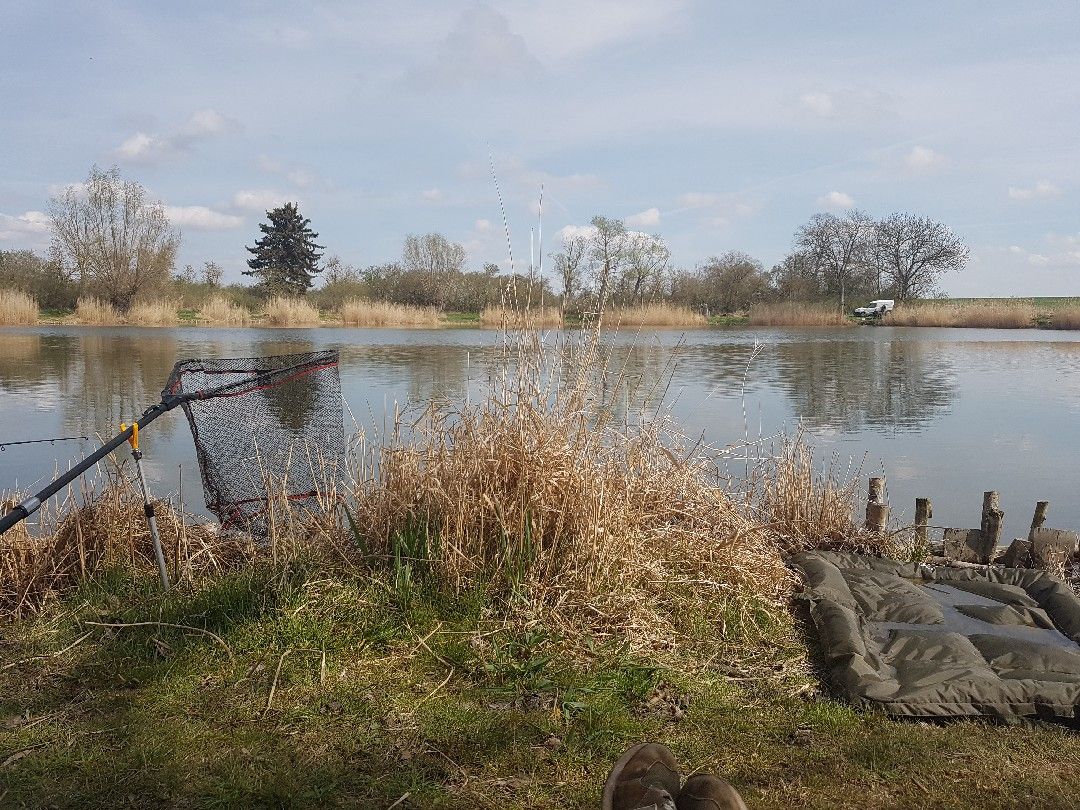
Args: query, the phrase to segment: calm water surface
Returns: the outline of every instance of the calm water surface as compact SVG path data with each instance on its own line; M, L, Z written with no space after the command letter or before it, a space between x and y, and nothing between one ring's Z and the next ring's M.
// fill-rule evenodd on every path
M884 470L895 515L911 517L916 496L932 497L937 525L978 526L982 490L999 489L1009 534L1024 534L1036 500L1051 500L1049 525L1080 530L1080 338L1079 334L1032 330L913 329L881 327L828 330L738 330L621 332L614 340L631 378L642 380L626 399L630 407L674 361L669 397L673 413L687 432L720 446L802 425L822 461L862 464L866 475ZM331 347L341 349L343 393L357 423L380 424L397 407L441 397L461 398L484 387L498 334L476 329L399 330L34 327L0 329L0 442L65 435L108 436L157 399L175 360L193 357L245 357ZM143 436L148 471L159 494L175 490L182 470L186 502L201 501L193 444L185 421L177 411L159 420ZM96 445L89 441L10 447L0 454L0 489L33 490Z

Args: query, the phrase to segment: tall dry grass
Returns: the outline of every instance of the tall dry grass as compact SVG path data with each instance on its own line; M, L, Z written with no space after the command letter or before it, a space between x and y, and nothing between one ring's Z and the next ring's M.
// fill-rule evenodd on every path
M885 325L905 326L993 328L1030 328L1036 326L1037 310L1032 302L1023 300L1009 301L984 301L940 303L932 302L904 302L898 304L893 312L887 314L882 321Z
M59 507L44 506L37 516L42 530L31 535L24 521L8 531L0 541L0 620L27 616L108 568L118 566L133 570L156 571L156 562L140 491L134 481L115 470L103 474L102 486L86 490L79 498L71 497ZM181 515L168 500L155 503L155 512L165 555L174 580L180 580L195 573L226 570L254 558L255 550L246 537L220 535L213 527L201 526L188 515ZM0 501L3 512L17 500Z
M1071 330L1080 329L1080 306L1076 305L1071 305L1051 310L1048 314L1048 327L1056 329L1069 329Z
M344 326L355 327L392 327L405 326L428 327L439 326L440 316L436 308L404 305L387 302L356 298L345 301L338 312Z
M93 297L83 297L78 299L74 316L75 322L85 325L117 325L123 322L121 314L109 303Z
M319 311L304 299L275 296L268 301L266 307L266 321L268 325L290 327L318 326L321 322Z
M251 314L246 308L230 301L220 294L215 294L206 301L200 311L201 318L215 325L236 326L245 326L251 321Z
M563 325L563 313L557 307L514 307L503 305L488 305L479 313L482 326L515 329L549 327L557 327Z
M663 302L651 302L636 306L614 308L604 314L604 325L611 327L703 327L708 325L708 320L703 314L697 313L685 307Z
M749 311L749 322L750 326L773 327L828 327L849 325L850 321L832 305L805 303L786 302L754 305Z
M0 290L0 325L33 325L38 323L40 312L37 302L28 295L20 291L12 290Z
M357 480L353 500L356 531L376 556L399 563L407 559L417 572L457 590L490 583L519 595L535 611L546 611L571 632L578 629L631 636L627 642L648 644L684 631L686 617L745 611L751 602L779 610L790 583L782 552L819 543L830 546L870 545L853 523L850 491L836 486L823 491L810 466L798 463L777 466L785 476L754 500L727 490L717 477L717 454L686 441L672 422L659 418L635 424L612 420L596 392L618 390L623 381L616 377L600 383L602 352L586 335L546 356L535 338L521 338L513 368L486 398L430 408L422 419L400 424L384 444L373 449Z
M141 326L175 326L178 321L178 310L180 306L180 300L159 299L148 301L140 301L133 304L126 315L126 320L129 324Z

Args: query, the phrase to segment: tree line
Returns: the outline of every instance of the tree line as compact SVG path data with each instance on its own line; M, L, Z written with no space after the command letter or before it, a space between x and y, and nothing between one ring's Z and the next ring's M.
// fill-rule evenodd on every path
M708 314L736 312L766 301L831 301L844 310L850 301L874 297L917 298L933 295L942 274L964 268L969 251L946 225L916 214L897 213L878 220L857 209L844 215L817 214L795 231L791 252L769 270L747 253L732 251L717 255L690 269L676 268L664 237L631 230L619 219L596 215L588 226L565 228L542 276L536 267L508 274L492 263L470 271L464 247L436 233L405 236L399 260L358 269L322 252L318 236L293 202L267 212L243 274L254 279L252 286L232 285L223 289L250 304L272 295L313 295L319 304L331 308L356 297L455 311L479 311L492 304L553 303L571 312L593 312L610 305L624 306L662 300ZM196 298L222 288L222 269L215 263L175 270L181 235L172 226L161 203L151 200L138 182L123 179L116 168L106 171L93 167L85 183L67 188L49 202L53 238L46 256L27 251L0 251L0 286L30 293L45 309L69 309L83 294L101 298L125 311L137 297L170 294ZM324 282L313 290L317 276Z

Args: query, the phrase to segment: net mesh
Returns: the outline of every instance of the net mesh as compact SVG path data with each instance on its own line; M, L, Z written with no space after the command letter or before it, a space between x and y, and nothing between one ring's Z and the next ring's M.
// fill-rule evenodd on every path
M242 359L184 360L175 365L162 397L181 397L196 449L207 507L226 528L247 529L257 536L267 535L269 505L283 502L298 510L317 510L343 467L344 447L343 412L336 350Z

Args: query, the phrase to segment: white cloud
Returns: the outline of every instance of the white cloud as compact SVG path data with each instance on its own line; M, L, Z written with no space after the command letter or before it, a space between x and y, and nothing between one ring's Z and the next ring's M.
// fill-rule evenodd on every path
M833 211L848 210L855 206L855 201L850 195L844 192L834 190L829 192L821 197L817 198L817 204L822 207Z
M1034 187L1027 188L1009 187L1008 191L1008 195L1010 199L1021 201L1029 201L1035 199L1043 199L1056 197L1061 195L1061 189L1047 180L1041 179L1035 183Z
M172 148L168 141L156 135L152 135L139 131L122 142L115 150L117 157L132 162L142 163L147 162L153 162L167 155Z
M271 210L293 200L287 195L281 192L269 189L258 189L254 190L240 190L233 195L233 206L238 209L261 213Z
M575 225L571 224L563 227L556 234L557 238L562 241L566 241L577 238L590 239L596 234L597 230L595 226L591 225Z
M127 162L144 164L155 163L173 157L190 149L197 141L221 135L237 127L236 123L210 108L196 110L186 122L170 134L163 135L138 131L123 141L113 152L118 158Z
M0 242L28 248L42 247L47 243L50 230L51 220L47 214L41 211L31 210L15 216L0 213Z
M634 227L654 227L660 223L661 215L658 208L653 207L627 217L623 220L627 226Z
M165 213L174 226L182 228L189 228L193 230L227 230L241 227L244 223L243 217L219 212L204 206L165 206Z
M916 145L907 154L904 159L904 163L909 170L917 172L924 172L939 168L947 162L944 156L928 147Z
M494 231L494 225L489 219L477 219L474 224L474 229L479 233L488 233Z
M430 188L432 189L422 190L421 195L422 199L429 202L436 202L441 201L444 197L443 192L437 188Z
M512 31L506 16L486 5L478 4L468 8L460 15L451 31L437 47L433 61L412 71L408 77L409 83L422 90L499 85L518 87L520 82L533 79L543 73L541 65L529 50L523 37Z
M894 100L887 94L876 89L860 88L841 88L826 90L820 89L803 92L795 98L795 108L798 113L819 119L837 121L862 121L879 120L883 117L890 117L894 115Z

